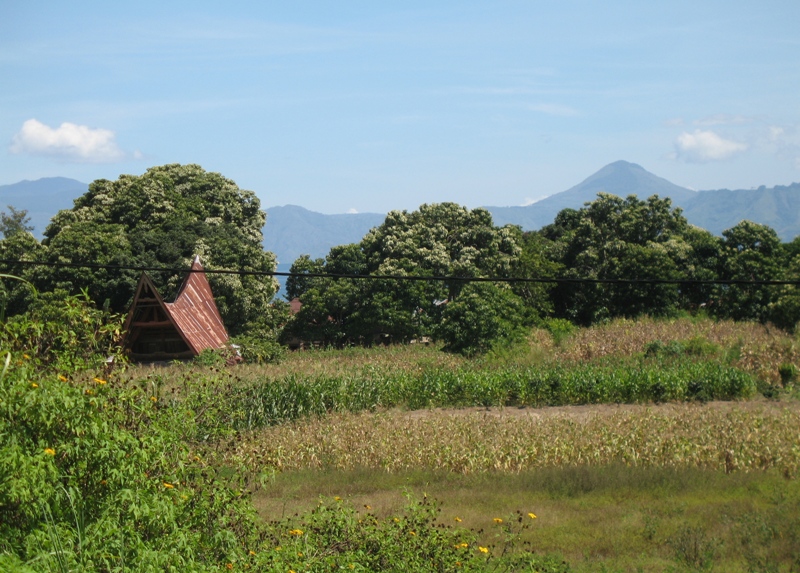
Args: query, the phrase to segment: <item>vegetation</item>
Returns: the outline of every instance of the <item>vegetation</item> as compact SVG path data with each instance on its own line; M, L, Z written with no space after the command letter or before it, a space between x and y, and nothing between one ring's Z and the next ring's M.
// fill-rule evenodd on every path
M38 260L52 265L3 269L27 279L41 291L64 290L73 295L84 290L98 306L124 313L132 299L140 272L126 267L158 267L177 270L149 273L166 300L177 290L195 255L200 255L205 268L266 272L275 271L274 255L263 251L261 243L265 216L254 193L239 189L235 183L215 173L210 173L195 165L168 165L152 168L140 176L124 175L115 181L99 180L92 183L87 193L76 200L73 209L57 212L44 234L41 245L22 227L2 241L6 257L13 260ZM227 274L209 276L219 310L232 334L267 330L271 325L263 324L270 301L278 287L272 277ZM17 285L7 294L9 315L21 313L32 299ZM120 266L124 268L58 267L55 263Z
M722 562L731 572L759 565L786 567L797 553L795 477L800 466L798 403L792 396L796 344L791 337L759 326L707 321L617 321L596 329L567 330L554 321L548 330L536 330L504 355L496 350L471 361L423 345L295 353L283 363L227 369L212 359L161 369L133 367L108 373L83 369L82 344L96 336L94 311L85 299L65 298L47 304L86 328L54 350L22 341L8 356L0 390L0 569L39 571L194 570L343 570L486 571L529 570L548 572L587 570L581 563L604 563L603 554L577 551L568 539L580 539L592 525L571 521L572 532L553 528L553 500L565 495L579 502L618 478L640 503L633 515L640 541L624 545L638 552L640 563L696 568ZM488 478L508 493L522 476L539 484L537 498L515 496L516 502L466 503L446 495L440 505L411 479L406 501L388 507L331 492L289 513L269 508L272 489L284 479L312 483L333 471L360 472L373 481L370 468L401 482L414 471L436 483L473 475L475 482L460 482L472 496L484 496ZM646 503L648 487L671 492L706 480L730 492L721 505L733 521L721 531L710 525L719 513L700 514L687 508L684 523L661 502ZM608 411L506 409L486 410L486 405L650 401L650 395L630 392L657 384L674 392L669 406L610 406ZM768 386L779 401L701 405L709 397L742 398ZM692 485L683 503L701 503L712 491ZM736 508L744 487L756 487L750 512ZM738 547L731 557L722 559L721 547ZM458 405L461 410L430 410L436 405ZM580 467L584 473L546 474ZM547 385L530 383L542 371ZM740 538L760 539L759 545L736 542ZM756 470L765 477L735 478ZM688 392L693 379L699 395ZM625 561L608 561L623 570Z

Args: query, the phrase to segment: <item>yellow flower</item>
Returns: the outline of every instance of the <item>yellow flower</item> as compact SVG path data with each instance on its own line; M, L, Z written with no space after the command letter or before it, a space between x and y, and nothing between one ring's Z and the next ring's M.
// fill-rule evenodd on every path
M478 548L480 552L485 554L489 552L489 550L487 547L479 546Z
M282 547L281 546L277 546L275 549L275 551L281 551L282 549Z
M303 553L302 552L298 552L297 555L299 557L303 557Z
M289 531L289 533L290 535L297 536L303 535L303 531L300 529L293 529Z
M469 543L463 542L455 545L454 544L454 548L467 548Z
M38 388L38 384L36 383L31 383L31 387L35 389L36 388Z
M296 573L295 571L290 569L288 573Z
M151 395L150 400L155 403L157 400L158 399L154 396L152 396Z
M355 569L355 565L354 563L350 563L349 566L350 569Z
M254 551L250 550L249 553L249 555L254 556L257 554Z
M67 382L68 378L62 375L60 375L59 374L58 379L63 382Z
M368 511L372 509L370 505L365 504L364 507Z
M500 518L494 518L493 520L495 524L500 524L504 521Z
M30 356L27 354L23 354L23 358L26 360L30 360Z
M44 451L45 454L51 456L55 456L55 450L51 448L45 448Z
M412 530L413 531L409 531L409 535L412 536L416 536L416 532Z
M86 389L85 392L85 394L89 395L93 395L95 393L90 389Z
M334 499L335 501L340 502L342 501L342 498L338 496L335 496Z
M168 489L173 489L174 487L173 485L167 482L163 482L163 486Z
M226 568L230 570L234 569L233 568L233 564L229 562L229 563L226 564Z
M534 513L530 512L529 514L528 512L528 517L532 519L536 519L537 517Z
M107 382L108 381L98 378L94 378L93 381L100 385L105 385Z
M460 523L462 522L462 519L456 516L454 519L455 522Z

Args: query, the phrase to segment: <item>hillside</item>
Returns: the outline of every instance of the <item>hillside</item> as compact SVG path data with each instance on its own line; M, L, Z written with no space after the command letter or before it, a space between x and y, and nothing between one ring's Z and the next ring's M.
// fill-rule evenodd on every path
M267 223L264 229L264 249L274 252L277 256L279 263L290 264L302 254L308 254L313 258L324 257L333 246L359 242L372 227L379 225L384 221L385 215L372 213L327 215L310 211L299 206L287 205L267 208Z
M689 222L717 234L745 219L773 227L783 241L790 241L800 234L800 183L752 190L722 190L695 191L681 187L651 173L640 166L626 161L617 161L606 166L573 187L524 207L487 206L497 225L514 224L528 230L535 230L552 222L559 211L565 208L578 208L595 199L600 191L624 197L633 194L642 199L654 195L671 198L674 205L682 208ZM267 207L267 223L263 231L265 249L274 252L282 265L290 265L300 254L308 254L315 258L325 256L333 246L357 242L373 227L382 224L385 214L372 213L325 215L294 205ZM0 210L7 205L28 210L35 233L40 238L51 217L60 209L71 208L73 200L87 191L87 184L70 179L55 177L0 186Z
M75 199L88 191L88 184L72 179L61 177L51 177L31 181L25 180L9 185L0 185L0 210L5 210L8 205L21 209L27 210L30 218L30 223L34 228L34 235L41 238L50 220L57 211L72 208Z

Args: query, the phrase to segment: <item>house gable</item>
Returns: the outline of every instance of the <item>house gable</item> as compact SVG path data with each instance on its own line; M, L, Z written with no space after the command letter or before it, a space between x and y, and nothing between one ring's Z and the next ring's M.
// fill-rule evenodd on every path
M211 289L198 257L196 257L188 274L184 281L174 302L166 304L149 277L143 272L124 326L126 334L123 343L124 352L134 361L149 361L192 358L204 350L223 348L228 344L228 336L212 294Z

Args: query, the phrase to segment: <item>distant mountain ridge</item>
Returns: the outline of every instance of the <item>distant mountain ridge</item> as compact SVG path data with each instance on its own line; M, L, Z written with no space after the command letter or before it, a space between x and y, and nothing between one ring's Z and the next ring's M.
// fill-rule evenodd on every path
M496 225L515 224L526 230L535 230L553 222L557 213L565 208L579 209L586 203L594 200L600 191L624 197L636 194L641 200L653 195L671 198L674 206L682 208L689 222L718 235L745 219L773 227L783 241L790 241L800 234L800 183L768 188L763 186L754 190L727 190L694 191L674 184L649 172L638 165L624 161L617 161L606 166L573 187L524 207L486 207L492 214ZM358 242L370 229L384 222L385 214L371 213L326 215L293 205L267 207L267 222L263 230L265 249L274 252L282 266L289 265L303 253L316 258L325 256L333 246ZM41 237L50 219L58 210L72 208L74 199L87 191L89 185L72 179L55 177L0 186L0 211L8 205L28 211L37 236Z
M27 210L30 218L30 223L34 228L34 235L41 238L52 217L60 210L72 208L74 199L88 192L88 184L72 179L61 177L49 177L31 181L25 180L9 185L0 185L0 210L6 210L9 204L17 209Z

